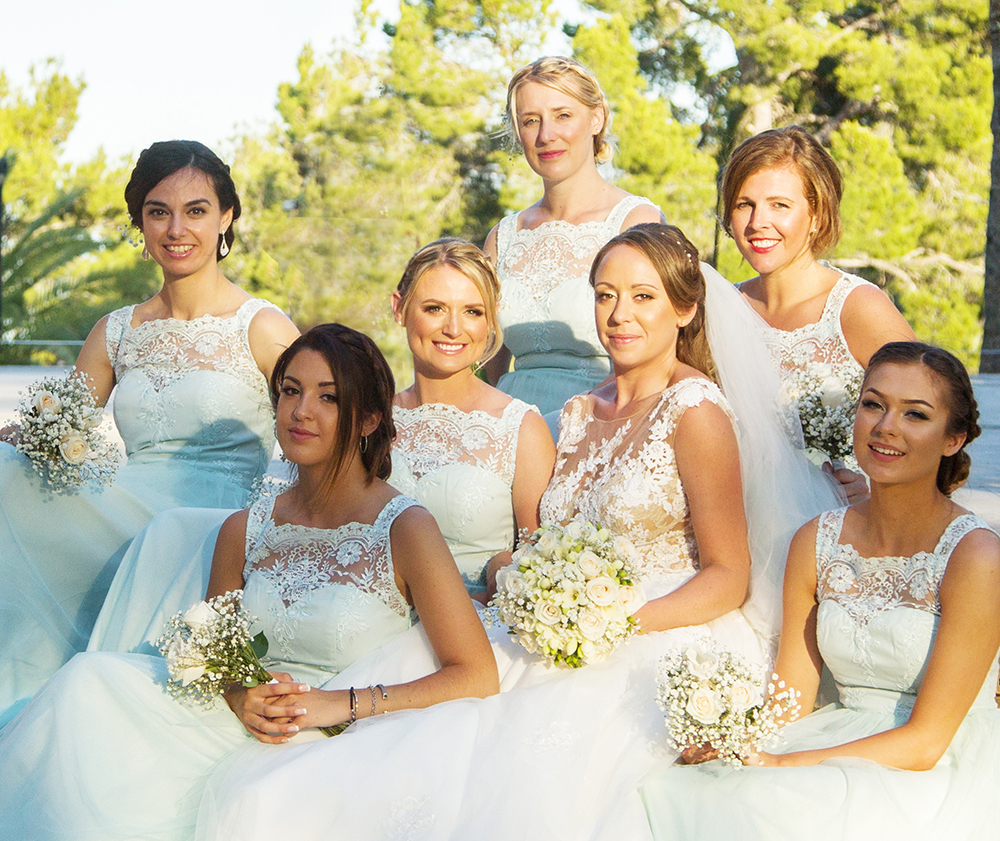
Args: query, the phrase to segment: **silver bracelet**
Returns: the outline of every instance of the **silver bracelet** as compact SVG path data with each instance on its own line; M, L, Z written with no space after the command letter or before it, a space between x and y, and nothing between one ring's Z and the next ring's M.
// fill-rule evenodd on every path
M381 684L377 684L377 685L369 687L371 694L372 707L371 708L371 715L373 718L376 714L376 689L378 689L381 694L383 700L388 700L388 695L385 690L385 687Z
M358 701L354 686L352 686L349 691L350 711L350 720L352 724L357 721L357 709Z

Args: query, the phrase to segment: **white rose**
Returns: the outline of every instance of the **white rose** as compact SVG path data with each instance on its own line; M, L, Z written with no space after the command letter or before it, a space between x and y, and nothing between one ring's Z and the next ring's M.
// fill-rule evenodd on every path
M751 682L744 680L738 680L728 689L728 706L734 712L740 714L747 712L751 708L762 702L758 688Z
M562 616L561 610L551 602L542 600L536 603L534 610L534 615L538 620L546 625L555 625L561 620Z
M577 624L581 635L586 639L595 642L603 637L608 625L607 619L599 613L588 609L580 610Z
M199 678L206 672L206 665L198 665L185 668L181 671L180 679L183 686L187 686L191 683Z
M635 614L646 601L644 594L638 586L624 585L619 588L618 595L618 601L626 615L630 616Z
M600 576L591 580L587 583L586 590L586 595L593 604L603 607L612 604L617 598L619 585L611 579L606 576Z
M832 409L849 404L849 399L845 385L840 378L833 376L824 378L820 388L820 398L823 406L827 409Z
M685 653L691 673L696 677L703 679L709 679L717 672L719 661L718 655L711 651L707 650L696 644L688 648Z
M600 575L603 569L603 563L599 556L591 550L585 548L580 554L577 560L577 565L585 577L589 579Z
M550 532L544 532L534 545L535 551L542 555L548 556L560 547L559 540Z
M211 607L205 601L201 601L188 609L183 616L183 621L193 629L203 627L218 618L219 614Z
M623 536L615 536L613 543L614 551L629 561L633 561L637 555L637 551L633 543L627 538Z
M60 398L51 392L42 390L38 392L34 397L32 401L32 405L39 414L46 412L53 414L60 413L62 406Z
M834 374L834 367L832 363L814 363L809 366L809 370L812 375L818 378L823 378L832 377Z
M581 656L586 663L593 663L600 653L599 648L592 642L586 639L580 642L579 649Z
M716 723L719 719L722 711L718 694L703 683L691 695L686 706L687 713L698 722L708 725Z
M59 451L66 462L73 465L80 465L85 459L89 450L89 447L84 437L76 433L69 433L60 440L59 447Z
M578 521L574 520L566 524L564 528L564 534L567 535L574 540L580 539L584 533L584 525Z
M532 633L520 630L516 634L517 641L527 652L532 654L537 651L537 643L535 637Z

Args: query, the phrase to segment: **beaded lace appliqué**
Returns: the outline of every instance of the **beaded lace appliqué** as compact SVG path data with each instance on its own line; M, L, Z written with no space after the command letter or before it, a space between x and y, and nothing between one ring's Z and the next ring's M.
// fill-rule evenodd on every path
M593 417L591 398L585 395L572 399L564 410L555 473L541 502L541 517L545 521L563 522L579 514L629 538L638 548L641 561L636 574L646 580L668 573L698 570L697 545L691 528L688 505L677 468L672 439L682 413L706 400L718 405L732 418L731 410L716 385L694 377L665 390L649 412L616 422L602 422Z

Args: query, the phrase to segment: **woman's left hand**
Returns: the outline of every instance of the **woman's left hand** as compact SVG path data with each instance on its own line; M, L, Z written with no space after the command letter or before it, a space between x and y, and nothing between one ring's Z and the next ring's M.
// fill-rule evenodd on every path
M297 720L308 712L303 703L305 694L310 692L310 687L293 681L289 674L274 672L273 676L277 682L248 687L237 684L231 685L224 694L225 700L250 734L262 742L272 744L283 744L301 728Z

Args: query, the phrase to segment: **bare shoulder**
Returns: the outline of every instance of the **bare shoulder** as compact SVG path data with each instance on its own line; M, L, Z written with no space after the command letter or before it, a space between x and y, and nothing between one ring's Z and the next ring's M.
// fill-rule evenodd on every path
M239 539L241 542L245 540L249 511L244 509L231 514L223 523L220 529L219 540L228 539L226 540Z
M647 223L665 223L666 220L659 208L654 205L645 204L641 204L633 209L626 215L620 230L623 231L638 224Z
M255 334L261 338L287 339L287 345L299 335L299 331L287 315L277 308L267 306L262 308L253 316L250 325L251 342Z
M995 578L1000 583L1000 537L990 529L980 528L972 531L963 536L949 558L945 576L957 572L987 579Z
M841 327L851 353L862 366L866 366L872 354L886 343L896 341L911 341L916 339L912 329L889 297L880 288L867 283L858 286L850 292L845 301L841 314Z
M499 223L491 229L486 238L483 247L483 251L491 262L495 264L497 257L497 239Z

